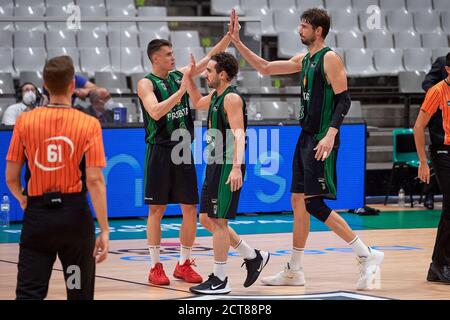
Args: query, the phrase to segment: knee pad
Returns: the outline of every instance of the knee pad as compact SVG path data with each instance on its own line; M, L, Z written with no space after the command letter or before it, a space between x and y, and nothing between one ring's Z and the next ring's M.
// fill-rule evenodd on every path
M305 199L305 205L308 212L310 214L319 220L323 222L325 222L331 213L332 211L324 202L322 197L311 197L313 198L309 198Z

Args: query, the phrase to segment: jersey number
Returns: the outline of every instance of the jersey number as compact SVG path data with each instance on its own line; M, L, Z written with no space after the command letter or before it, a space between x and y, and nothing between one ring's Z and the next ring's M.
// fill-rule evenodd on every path
M50 144L47 148L47 160L49 163L62 162L62 147L61 145Z

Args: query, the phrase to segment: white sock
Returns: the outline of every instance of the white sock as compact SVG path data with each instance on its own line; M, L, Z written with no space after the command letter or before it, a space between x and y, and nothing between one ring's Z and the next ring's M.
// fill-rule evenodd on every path
M154 268L156 264L160 262L160 246L158 245L150 245L148 246L151 262L151 267Z
M254 249L249 246L243 239L240 239L239 243L237 245L234 249L238 251L241 256L245 259L250 260L255 258L256 257L256 253Z
M352 249L358 257L368 257L370 254L370 250L361 240L357 235L349 244L350 245Z
M180 253L179 264L180 266L184 264L190 257L191 252L192 248L193 247L188 247L181 245L180 248Z
M291 257L291 261L290 259L289 265L292 270L298 270L302 268L302 261L304 253L304 248L299 248L293 247Z
M218 261L214 261L214 272L213 270L214 275L218 277L220 280L224 281L226 277L226 267L227 261L219 262Z

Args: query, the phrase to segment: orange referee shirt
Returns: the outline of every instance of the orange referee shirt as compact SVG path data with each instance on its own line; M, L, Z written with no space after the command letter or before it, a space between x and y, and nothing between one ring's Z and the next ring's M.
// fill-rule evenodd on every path
M39 107L32 111L23 113L16 121L6 160L14 162L23 162L27 159L27 196L42 196L45 192L78 193L84 190L82 179L85 167L106 167L106 162L104 152L101 127L98 120L73 108L53 107Z
M445 134L444 143L446 145L450 145L450 84L445 79L435 85L429 89L427 93L424 101L421 107L421 110L428 113L428 114L433 115L439 108L442 112L443 126Z

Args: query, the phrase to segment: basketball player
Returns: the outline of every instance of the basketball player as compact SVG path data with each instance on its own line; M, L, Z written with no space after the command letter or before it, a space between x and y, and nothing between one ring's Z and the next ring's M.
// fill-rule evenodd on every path
M207 140L208 162L203 186L200 213L200 220L203 226L213 234L214 262L214 271L204 283L190 288L191 292L199 294L225 294L231 291L228 281L226 266L230 243L243 255L247 270L247 277L244 283L245 288L251 285L257 280L260 273L269 260L269 253L252 249L228 226L228 219L235 219L245 170L244 154L245 150L245 132L247 124L246 102L231 82L238 72L238 62L235 57L228 53L223 52L213 55L206 68L206 78L209 87L213 89L209 94L203 98L191 79L188 84L192 87L190 95L194 105L201 109L209 109L207 124ZM191 66L196 65L192 57Z
M450 283L450 154L449 156L450 147L450 53L447 53L445 61L445 70L447 73L447 77L433 86L428 90L424 101L422 105L414 127L414 134L417 152L420 160L418 172L418 176L423 182L430 183L430 170L427 159L425 148L425 127L429 124L430 137L432 144L430 148L431 154L431 159L440 188L443 194L443 206L431 263L428 271L427 280L433 282ZM437 123L436 119L440 119L441 123ZM431 118L435 121L430 122Z
M239 37L239 24L237 15L233 9L229 33L232 37L232 42L244 58L263 75L290 74L301 72L301 106L299 119L302 131L296 146L293 164L293 178L291 186L292 198L291 198L294 214L293 249L291 259L283 271L274 276L263 278L262 282L267 285L305 285L305 280L302 265L304 250L309 232L310 224L309 213L324 223L341 238L348 243L356 254L360 267L360 277L357 285L357 289L368 289L373 287L377 272L384 258L384 253L367 247L342 218L325 204L324 199L336 199L336 163L339 144L339 130L344 118L350 107L351 101L347 89L347 78L342 59L324 43L330 27L330 18L325 10L314 8L305 11L302 15L299 30L300 41L308 47L308 53L301 53L286 61L269 62L256 55L243 44Z
M108 251L109 229L107 218L106 193L102 169L106 164L104 153L101 128L98 120L71 107L71 97L75 87L73 62L69 56L60 56L48 60L43 71L44 84L51 95L49 104L22 114L16 122L7 157L6 180L10 190L25 211L20 244L16 295L17 299L44 299L47 295L49 281L56 256L61 260L67 287L67 296L68 300L94 299L95 263L99 263L106 259ZM101 230L99 237L95 240L95 228L86 195L88 189ZM23 192L20 175L26 160L26 186ZM79 281L72 282L73 276L79 276Z
M182 279L189 283L202 283L202 278L192 267L190 256L196 233L198 193L196 172L191 152L187 156L190 161L179 164L175 164L171 157L173 147L180 142L172 139L172 133L184 129L190 135L191 143L194 135L194 126L187 91L186 81L183 77L183 73L187 71L189 67L184 67L178 70L174 70L175 60L171 43L167 40L155 39L148 43L147 52L153 71L138 82L138 93L144 117L147 148L145 162L145 203L150 205L147 229L148 244L151 261L151 267L148 279L150 283L157 285L169 285L170 282L160 262L161 220L168 204L175 203L181 206L183 218L180 234L180 257L173 274L175 278ZM194 77L204 71L211 56L225 49L232 39L227 34L196 66L194 70L189 71Z

